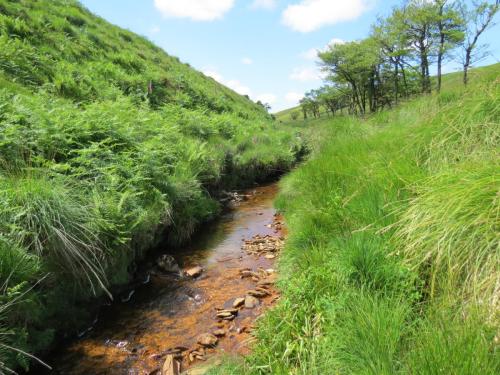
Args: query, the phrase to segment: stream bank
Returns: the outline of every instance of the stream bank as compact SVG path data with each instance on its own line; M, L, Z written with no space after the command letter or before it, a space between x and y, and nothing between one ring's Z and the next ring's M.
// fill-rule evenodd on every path
M247 354L253 338L251 332L256 318L267 308L273 305L279 297L273 286L276 277L274 266L276 256L283 245L283 223L273 207L273 200L278 190L277 185L273 184L245 191L241 196L243 200L233 203L234 207L215 222L207 226L191 244L173 254L184 275L163 273L151 265L148 283L137 288L130 297L105 308L94 327L79 339L65 344L53 352L47 361L55 368L50 374L104 374L108 375L121 374L145 375L161 373L161 368L166 358L173 354L184 370L222 354ZM166 246L158 250L157 257L170 253ZM187 276L185 271L190 271L193 276Z

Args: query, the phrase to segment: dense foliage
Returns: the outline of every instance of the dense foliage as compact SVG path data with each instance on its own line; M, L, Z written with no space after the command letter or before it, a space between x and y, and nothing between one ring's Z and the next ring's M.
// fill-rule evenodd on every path
M187 240L199 224L218 214L217 192L260 181L290 168L305 152L303 141L296 135L279 128L263 107L237 94L170 56L142 37L114 26L93 15L74 0L0 0L0 330L0 374L3 367L28 366L29 357L17 349L35 354L48 347L57 333L66 332L86 323L92 309L86 299L111 292L113 286L128 282L134 269L134 262L166 235L172 245Z

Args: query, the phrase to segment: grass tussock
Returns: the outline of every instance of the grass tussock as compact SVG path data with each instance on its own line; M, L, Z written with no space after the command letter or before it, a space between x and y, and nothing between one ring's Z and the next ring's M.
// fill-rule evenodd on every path
M366 119L340 118L308 121L314 145L311 159L284 179L277 207L285 213L290 235L280 262L282 300L260 320L253 354L242 363L231 363L213 373L278 374L449 374L469 375L498 373L500 366L498 347L498 299L500 252L498 237L499 223L498 106L500 102L496 82L499 65L476 71L473 85L465 90L459 87L454 75L446 77L443 94L414 99L394 109L376 114Z

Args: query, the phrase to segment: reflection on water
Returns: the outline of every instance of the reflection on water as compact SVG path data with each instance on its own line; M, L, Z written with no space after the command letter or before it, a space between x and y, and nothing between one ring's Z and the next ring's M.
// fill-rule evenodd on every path
M102 374L151 374L162 364L162 354L175 347L193 348L199 334L213 331L218 326L214 316L216 308L228 307L236 297L243 297L246 291L253 288L252 280L239 278L239 269L244 268L255 270L261 267L265 269L272 268L273 261L248 255L241 248L242 240L258 235L274 234L274 230L270 228L275 212L272 205L272 201L277 192L276 184L249 191L250 197L220 219L202 230L202 234L190 245L173 255L183 269L197 264L204 267L203 275L195 280L183 280L170 276L153 276L149 284L137 289L130 302L113 304L102 313L98 323L88 335L58 350L47 361L56 368L50 374L73 374L77 375ZM273 298L267 297L260 308L252 310L242 310L238 316L228 327L230 332L211 353L247 353L248 332L238 333L244 328L248 328L261 310L272 303ZM169 248L164 248L159 253L169 253Z

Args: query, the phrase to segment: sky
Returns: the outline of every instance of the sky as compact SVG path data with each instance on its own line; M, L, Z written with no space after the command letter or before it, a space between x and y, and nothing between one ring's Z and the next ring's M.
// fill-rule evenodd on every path
M380 16L387 16L393 7L400 4L402 0L80 0L89 10L112 23L146 37L162 48L171 55L175 56L241 94L249 95L253 100L270 104L274 112L295 106L306 91L320 87L322 82L317 62L316 51L330 44L362 39L368 35L372 23ZM486 65L500 61L500 25L494 25L482 38L482 42L489 44L490 55L477 65ZM459 70L459 65L455 62L448 62L444 72Z

